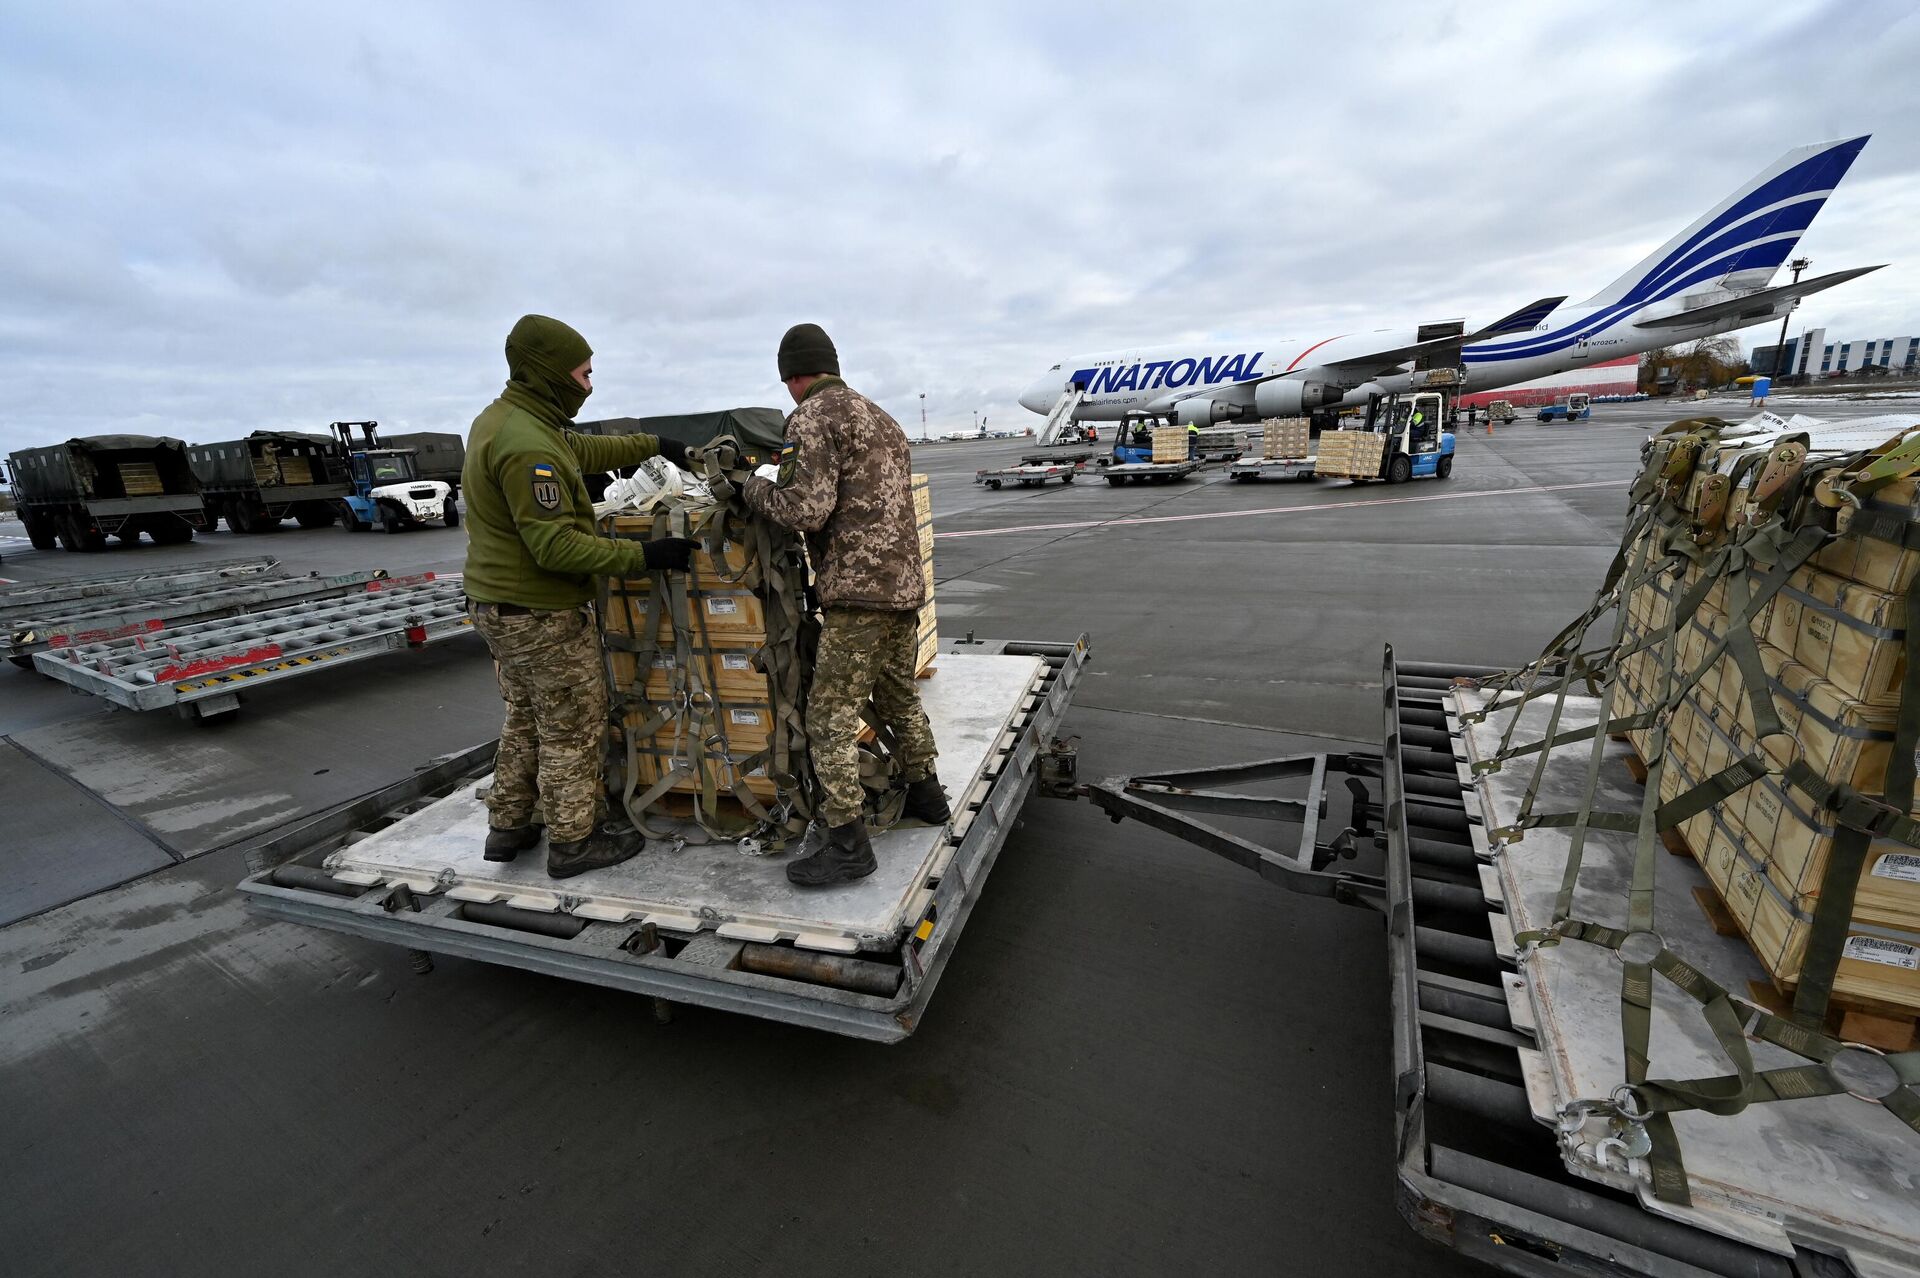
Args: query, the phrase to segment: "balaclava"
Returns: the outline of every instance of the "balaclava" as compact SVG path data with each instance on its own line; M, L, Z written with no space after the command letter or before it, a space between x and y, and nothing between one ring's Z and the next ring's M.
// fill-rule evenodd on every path
M571 371L590 358L593 350L578 332L560 320L529 313L518 320L507 337L505 347L510 376L505 397L559 427L564 427L580 410L590 392L573 379Z

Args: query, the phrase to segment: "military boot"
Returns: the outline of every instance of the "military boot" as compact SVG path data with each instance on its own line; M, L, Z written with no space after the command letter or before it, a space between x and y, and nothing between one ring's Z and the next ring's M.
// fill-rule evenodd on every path
M484 859L489 862L512 862L519 852L530 849L538 844L542 834L542 827L531 823L518 827L489 829L485 844Z
M908 783L903 811L903 818L922 821L929 825L939 826L947 824L952 818L946 795L936 775L930 771L926 778Z
M644 835L630 826L608 823L602 825L584 839L564 842L550 842L547 863L548 876L555 879L565 879L590 871L610 867L631 859L641 851L645 843Z
M820 887L855 881L875 872L877 865L864 821L857 819L853 822L830 828L824 846L817 851L788 863L787 874L789 881L800 887Z

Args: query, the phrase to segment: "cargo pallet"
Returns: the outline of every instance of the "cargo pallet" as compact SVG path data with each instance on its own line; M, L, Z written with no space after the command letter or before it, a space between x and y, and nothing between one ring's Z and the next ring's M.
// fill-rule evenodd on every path
M242 560L229 571L184 574L125 583L126 588L67 600L50 600L12 611L6 598L0 598L0 654L26 669L36 652L137 635L150 635L168 627L236 615L273 603L280 603L386 577L385 570L366 570L329 576L287 576L273 572L274 561L266 560L257 568Z
M1553 1124L1541 1117L1541 1053L1558 1047L1553 1028L1532 1015L1516 953L1451 695L1457 678L1492 675L1488 669L1397 662L1389 647L1383 665L1383 751L1301 755L1177 773L1112 778L1088 787L1087 796L1115 820L1136 819L1246 867L1279 887L1379 912L1386 925L1398 1209L1417 1233L1506 1273L1535 1276L1640 1274L1663 1278L1739 1275L1743 1278L1870 1278L1920 1274L1915 1251L1843 1219L1785 1222L1747 1205L1724 1206L1710 1229L1699 1212L1653 1215L1631 1191L1569 1172L1559 1154ZM1302 827L1293 847L1271 848L1200 819L1209 815L1281 821ZM1920 1201L1888 1185L1880 1203L1910 1235L1920 1236ZM1322 836L1336 779L1351 796L1351 823L1329 839ZM1337 866L1369 842L1385 853L1381 873L1362 873ZM1271 782L1289 778L1307 783L1304 798L1274 797ZM1867 1103L1840 1097L1857 1121L1881 1116ZM1802 1181L1823 1178L1817 1165Z
M229 578L268 572L279 562L269 555L246 558L212 561L184 566L150 567L116 573L46 581L22 581L0 588L0 628L12 625L11 619L31 612L46 612L50 605L68 605L77 600L110 602L116 599L130 599L171 592L217 578Z
M996 491L1009 482L1028 487L1040 487L1053 480L1058 480L1063 486L1073 483L1081 468L1073 464L1023 464L1011 467L977 470L974 481Z
M381 569L330 578L270 579L246 605L222 604L234 614L178 625L139 621L100 632L77 634L32 655L38 671L130 711L173 708L183 719L209 718L238 711L241 689L292 678L401 649L424 647L470 630L461 580L428 574L390 579ZM266 592L273 581L287 594L277 597Z
M473 804L474 784L490 771L492 744L468 752L251 851L251 875L238 885L252 907L272 917L402 946L414 953L416 970L430 971L432 954L479 960L649 996L655 1017L669 1020L674 1004L707 1007L882 1042L902 1041L916 1030L1022 805L1037 784L1050 792L1072 791L1071 756L1055 739L1088 654L1085 636L1074 642L953 644L958 661L942 661L942 679L968 658L1025 658L1034 672L1024 694L1011 702L999 738L988 742L974 783L953 795L954 820L946 830L895 830L876 836L876 845L904 834L931 835L927 877L903 899L904 934L851 953L806 946L776 927L713 922L731 902L703 896L679 919L611 907L605 886L615 874L647 875L649 857L662 860L661 873L674 873L668 858L740 857L731 843L680 847L656 840L634 862L566 881L564 900L534 868L493 890L442 886L455 876L357 873L377 837L390 845L425 841L448 813ZM804 903L823 909L837 906L849 890L814 894ZM807 931L807 919L789 920L787 930ZM545 896L540 908L527 908L527 899ZM763 878L781 873L776 860Z

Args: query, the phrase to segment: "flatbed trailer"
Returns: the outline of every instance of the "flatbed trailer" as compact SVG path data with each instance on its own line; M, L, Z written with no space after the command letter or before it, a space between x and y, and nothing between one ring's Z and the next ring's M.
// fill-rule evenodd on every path
M428 573L394 579L374 570L331 578L287 579L304 590L289 599L262 600L217 618L182 625L123 627L109 632L77 635L33 654L34 667L42 673L131 711L169 708L187 719L210 718L238 711L241 690L404 649L423 647L469 631L462 580Z
M179 626L227 617L347 587L358 587L388 575L384 569L359 570L347 574L291 576L267 570L204 575L148 592L106 594L25 606L0 618L0 655L25 668L36 653L114 639L144 638L147 643Z
M647 995L663 1020L676 1004L707 1007L889 1043L915 1032L1025 799L1036 788L1072 792L1071 754L1055 740L1088 653L1085 635L1072 642L951 643L921 688L953 788L954 821L947 828L899 827L874 835L881 870L836 892L804 892L785 885L783 858L746 856L732 843L653 839L634 861L566 881L563 890L544 876L538 849L505 866L480 859L486 818L475 792L490 770L492 745L468 752L251 851L249 876L238 886L252 907L269 916L402 946L414 953L416 970L430 970L433 953L478 960Z
M1236 461L1230 464L1227 472L1233 480L1243 482L1267 480L1310 480L1316 477L1317 458L1313 456L1299 458L1281 459L1265 459L1249 458Z
M996 490L1010 483L1030 487L1039 487L1056 480L1064 485L1072 483L1080 472L1079 465L1065 463L1049 464L1025 464L1008 467L977 470L974 482Z
M1201 469L1202 462L1196 459L1189 459L1184 461L1156 463L1150 462L1118 463L1108 465L1102 471L1111 486L1119 486L1129 482L1148 483L1182 482Z
M1488 790L1474 772L1473 730L1462 723L1460 679L1495 675L1491 669L1397 662L1389 647L1383 664L1382 751L1302 755L1177 773L1109 778L1084 791L1112 820L1136 819L1244 866L1277 886L1378 912L1386 923L1397 1199L1402 1216L1421 1235L1507 1273L1535 1276L1639 1274L1663 1278L1888 1278L1920 1274L1920 1200L1910 1181L1920 1146L1887 1108L1853 1094L1756 1106L1732 1117L1676 1114L1696 1196L1691 1207L1655 1203L1635 1149L1594 1147L1579 1121L1583 1099L1554 1091L1553 1080L1592 1053L1580 1039L1601 1000L1620 999L1620 964L1595 964L1585 987L1555 986L1563 1012L1540 1000L1510 908L1559 886L1489 846ZM1272 848L1203 820L1216 815L1299 824L1297 845ZM1365 873L1338 866L1370 842L1384 854L1379 872ZM1330 839L1322 836L1342 780L1348 823ZM1739 937L1722 937L1720 959L1752 961ZM1274 797L1275 780L1305 782L1305 797ZM1583 771L1590 748L1570 745ZM1618 784L1632 784L1617 756ZM1516 873L1536 877L1517 891Z

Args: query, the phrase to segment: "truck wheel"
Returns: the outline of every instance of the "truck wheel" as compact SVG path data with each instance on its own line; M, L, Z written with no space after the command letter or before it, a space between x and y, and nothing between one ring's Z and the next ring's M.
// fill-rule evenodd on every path
M354 532L366 531L367 525L358 518L351 504L343 499L340 503L341 520L348 531Z
M1439 459L1436 465L1436 478L1444 480L1450 477L1454 458L1454 454L1446 454Z
M194 528L182 520L163 520L152 525L147 531L157 545L168 545L181 544L191 541L194 535Z
M140 525L130 522L121 528L115 535L122 545L129 546L134 546L139 543L141 532ZM156 544L161 544L158 536L154 538Z
M1001 489L1003 485L1001 480L995 479L991 479L987 481L987 485L990 489L995 490Z
M458 508L455 500L450 496L443 507L443 515L445 526L449 528L458 527L460 519Z
M79 545L73 531L71 520L63 516L59 522L56 533L56 538L59 545L64 551L78 552Z
M1385 478L1389 484L1398 484L1406 481L1411 476L1411 460L1403 454L1395 457L1390 462Z
M63 539L63 544L69 549L87 553L96 553L105 549L105 537L91 527L90 523L75 515L69 515L67 520L68 530L67 536L71 540Z
M1117 487L1122 486L1126 481L1127 476L1108 474L1106 479L1110 486Z
M1072 484L1076 477L1075 473L1069 471L1063 478L1063 484Z
M57 545L59 540L57 528L52 520L42 518L25 520L25 528L31 545L38 550L51 550Z
M226 521L230 530L236 534L247 535L257 531L253 507L243 500L233 500L226 507Z
M335 522L337 512L323 504L313 503L297 508L295 514L297 524L304 529L312 529L330 526Z
M402 522L398 513L390 507L381 509L380 516L381 526L387 534L398 534L402 529Z

